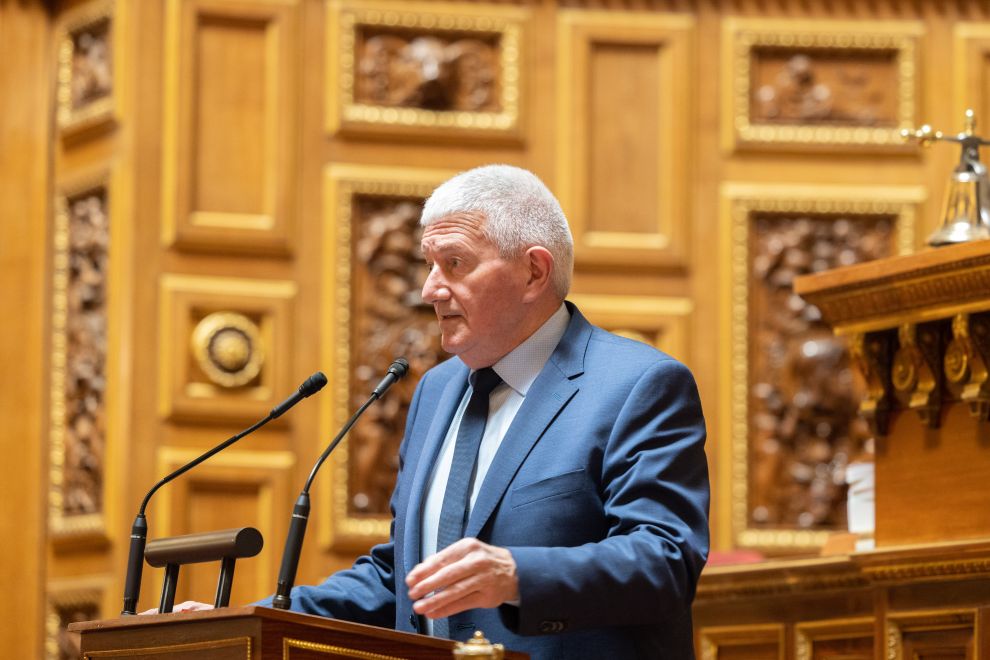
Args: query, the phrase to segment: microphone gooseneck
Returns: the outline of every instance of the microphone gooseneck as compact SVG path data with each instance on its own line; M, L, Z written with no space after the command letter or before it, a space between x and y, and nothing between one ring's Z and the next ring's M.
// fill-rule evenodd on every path
M266 417L177 469L156 483L143 498L131 530L122 615L135 615L143 569L143 558L147 537L148 528L145 512L151 497L163 486L283 414L303 399L308 397L322 389L327 382L326 376L318 371L308 378L290 397L274 408Z
M366 402L355 412L316 461L294 506L278 578L276 593L273 599L273 607L287 611L291 606L291 590L294 585L310 510L310 502L309 491L317 473L325 461L347 433L370 405L380 398L396 382L405 376L409 368L408 361L400 356L391 364L382 380L374 390Z

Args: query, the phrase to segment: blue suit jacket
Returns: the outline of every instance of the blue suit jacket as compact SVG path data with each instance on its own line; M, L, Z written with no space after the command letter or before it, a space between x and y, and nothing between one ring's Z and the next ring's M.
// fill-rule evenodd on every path
M518 567L520 605L468 611L450 618L453 637L465 640L476 628L508 648L548 659L693 658L690 607L708 549L708 474L704 451L705 427L695 383L688 369L660 351L591 326L570 303L572 317L564 336L533 385L494 458L469 519L466 535L511 550ZM320 585L295 588L292 609L412 632L423 629L406 591L405 576L420 561L421 511L430 472L453 415L467 385L468 368L455 357L424 374L410 407L400 458L400 471L391 503L393 518L391 539Z

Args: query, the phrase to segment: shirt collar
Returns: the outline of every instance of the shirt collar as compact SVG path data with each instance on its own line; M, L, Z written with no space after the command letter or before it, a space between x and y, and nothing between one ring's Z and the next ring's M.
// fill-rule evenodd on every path
M524 397L563 336L570 321L570 314L565 305L561 305L545 323L528 338L493 365L493 368L503 381L519 394Z

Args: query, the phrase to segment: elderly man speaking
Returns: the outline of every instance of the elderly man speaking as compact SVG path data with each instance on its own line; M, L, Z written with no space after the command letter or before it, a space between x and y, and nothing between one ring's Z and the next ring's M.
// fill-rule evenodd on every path
M391 539L320 585L296 587L292 594L293 610L462 640L480 628L490 638L538 659L693 658L690 606L708 550L708 475L704 451L705 425L694 380L684 365L649 346L619 337L593 326L566 300L573 264L572 238L558 202L536 175L515 167L494 164L461 173L438 187L424 206L422 249L430 270L421 295L436 311L444 350L456 356L425 373L412 400L400 453L401 468L390 506L394 517Z

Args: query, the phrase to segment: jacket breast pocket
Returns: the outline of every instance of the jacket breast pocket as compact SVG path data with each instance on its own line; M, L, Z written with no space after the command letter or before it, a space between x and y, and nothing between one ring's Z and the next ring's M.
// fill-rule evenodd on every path
M510 503L511 508L516 508L539 501L572 493L586 489L590 486L590 482L582 468L553 476L532 483L519 486L511 490Z

